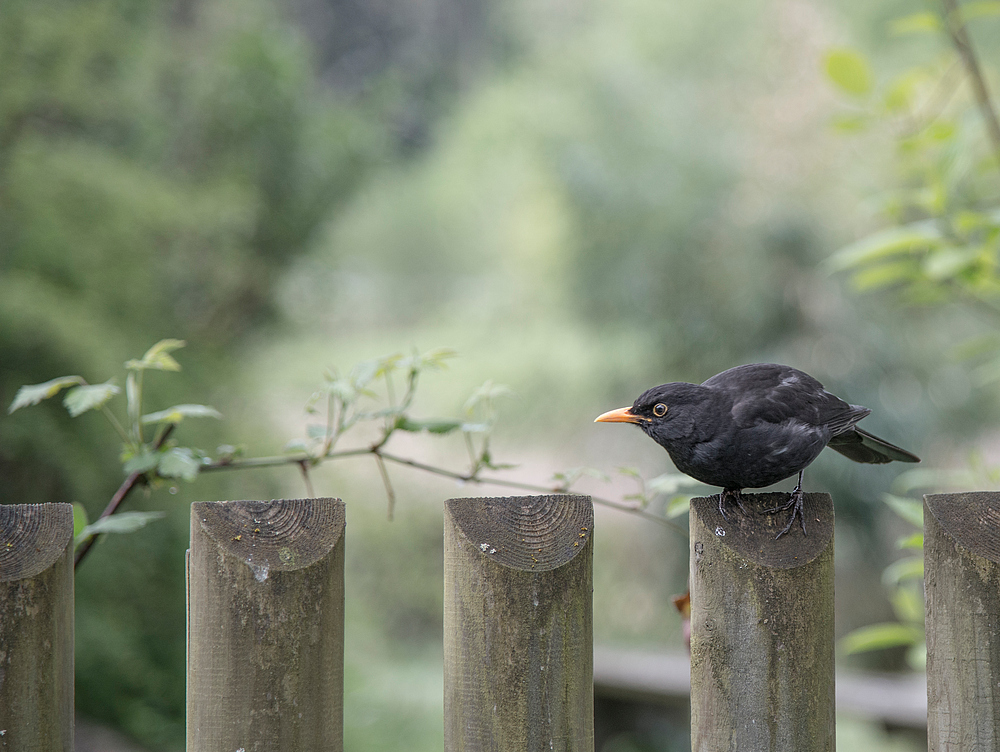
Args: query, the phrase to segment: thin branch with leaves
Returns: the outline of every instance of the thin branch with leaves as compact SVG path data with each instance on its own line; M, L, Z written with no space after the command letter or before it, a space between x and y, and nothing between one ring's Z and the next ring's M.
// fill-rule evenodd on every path
M509 388L489 381L476 389L463 406L463 418L420 418L413 416L412 407L422 373L442 369L455 352L443 348L404 356L398 354L363 362L344 375L330 370L306 405L305 438L291 441L282 455L246 457L242 448L230 445L219 446L214 457L197 448L179 445L172 437L179 423L189 418L222 418L218 411L207 405L183 404L152 413L143 413L143 384L146 370L179 371L181 366L171 354L186 343L171 339L158 342L140 359L126 362L125 412L127 419L123 424L109 407L109 402L122 391L111 381L93 386L77 375L21 387L9 409L9 413L51 398L66 390L63 402L73 416L99 408L123 443L122 459L126 478L98 520L88 526L84 507L75 504L77 536L76 566L84 559L101 533L130 531L163 514L154 512L130 513L126 524L112 525L108 520L137 486L153 487L178 480L192 481L205 472L297 466L309 496L315 496L310 470L322 463L371 455L386 492L388 517L392 520L397 498L387 465L394 464L466 483L553 494L571 494L575 483L584 476L611 478L595 470L579 469L555 474L550 484L527 483L494 474L516 466L494 460L490 441L498 416L498 402L512 394ZM681 474L668 474L646 482L636 470L624 467L620 472L636 481L639 490L619 501L592 496L594 502L662 524L686 536L687 531L671 518L683 512L690 497L676 493L680 487L693 482ZM387 451L391 439L399 433L461 434L470 465L463 471L434 465ZM364 426L376 435L365 446L337 449L341 439ZM662 495L669 497L666 515L649 512L650 502ZM142 427L154 426L151 437Z

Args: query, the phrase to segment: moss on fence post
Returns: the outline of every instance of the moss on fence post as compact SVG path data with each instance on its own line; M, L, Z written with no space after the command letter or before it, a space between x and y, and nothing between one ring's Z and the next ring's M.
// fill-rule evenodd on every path
M334 499L194 503L191 512L191 546L188 557L188 619L187 752L237 752L335 752L343 749L343 711L344 503Z
M530 497L453 499L445 504L445 752L492 750L593 752L593 718L592 552L593 508L588 496L538 496Z
M931 752L976 752L1000 747L1000 533L1000 492L975 492L925 495L924 533L928 701L928 747Z
M0 749L27 750L34 752L69 752L73 749L74 653L73 513L71 504L43 504L39 505L0 505Z
M744 495L743 502L748 514L732 508L726 521L718 511L718 497L703 497L692 500L690 532L692 752L834 752L835 744L833 508L828 494L805 494L806 536L796 522L787 535L774 539L788 517L784 514L766 515L761 510L781 505L788 494Z

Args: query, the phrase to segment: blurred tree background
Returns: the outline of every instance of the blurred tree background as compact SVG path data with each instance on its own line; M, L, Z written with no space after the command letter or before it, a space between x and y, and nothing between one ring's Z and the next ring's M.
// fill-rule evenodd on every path
M651 476L670 468L666 456L635 432L590 424L594 416L665 380L700 380L738 363L774 360L802 368L850 401L873 407L869 428L941 467L960 460L973 442L989 449L997 393L978 385L950 347L987 327L960 307L903 308L886 296L862 295L820 266L836 249L880 226L880 191L895 179L890 132L878 129L846 140L831 124L850 106L822 77L822 56L831 46L860 46L886 79L942 49L933 37L893 35L889 21L914 9L900 0L565 3L516 0L172 0L5 0L0 15L0 400L9 405L18 387L72 372L102 382L161 337L185 338L182 375L147 380L150 410L185 401L213 404L227 420L178 428L193 445L246 444L254 454L276 453L301 430L302 409L326 368L417 347L454 346L461 358L421 386L420 411L454 415L474 386L493 378L517 394L503 406L494 455L518 465L511 476L540 483L567 467L629 465ZM343 497L349 506L347 746L351 749L440 749L441 499L486 492L399 470L397 521L387 523L379 475L366 463L327 465L313 474L317 493ZM131 509L166 509L169 517L134 534L101 541L77 575L77 705L79 714L116 726L152 750L183 748L184 557L191 500L302 496L301 478L295 468L210 475L129 499ZM121 482L118 440L95 414L72 422L55 401L0 419L0 503L79 501L96 517ZM624 514L604 511L595 544L595 623L598 641L679 647L679 626L668 597L686 589L686 540ZM876 503L898 468L859 467L824 455L807 481L838 501L838 632L891 616L878 573L893 557L898 523ZM406 448L447 464L463 454L463 446L412 438ZM583 488L604 495L631 492L627 477ZM898 653L856 659L885 669L902 665ZM988 61L996 50L996 35L978 40Z

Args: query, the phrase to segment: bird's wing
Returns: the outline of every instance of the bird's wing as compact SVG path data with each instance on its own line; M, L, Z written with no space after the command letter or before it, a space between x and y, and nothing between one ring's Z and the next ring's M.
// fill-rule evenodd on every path
M821 383L807 374L791 367L774 364L754 364L734 368L710 378L703 384L727 393L732 401L732 412L735 423L744 427L762 423L785 424L792 422L812 427L829 429L831 437L848 430L871 412L868 408L849 404L824 389Z

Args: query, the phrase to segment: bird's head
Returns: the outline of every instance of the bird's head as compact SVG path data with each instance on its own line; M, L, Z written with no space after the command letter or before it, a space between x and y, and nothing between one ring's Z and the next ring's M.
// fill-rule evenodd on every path
M690 436L697 428L696 414L698 407L711 398L710 391L706 387L682 382L675 382L651 388L638 397L632 406L621 408L604 413L596 418L594 422L624 422L638 425L648 435L664 447L668 447L673 441Z

